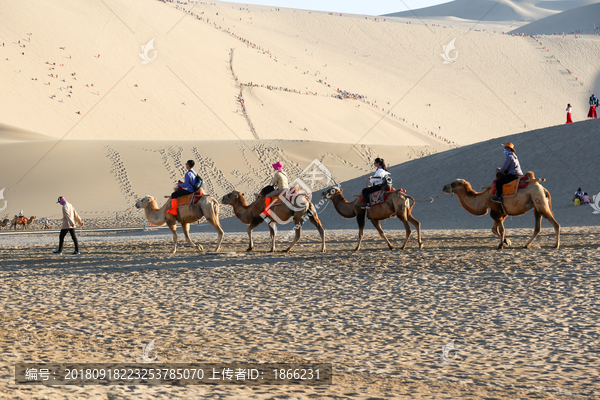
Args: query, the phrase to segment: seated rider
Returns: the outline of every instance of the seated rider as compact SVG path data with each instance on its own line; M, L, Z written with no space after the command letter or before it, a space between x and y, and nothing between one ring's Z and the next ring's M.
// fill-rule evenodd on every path
M280 161L272 165L275 171L275 173L269 185L264 188L261 192L261 194L265 195L265 210L261 213L265 216L269 214L270 209L271 199L279 195L287 189L288 189L288 179L286 174L283 170L283 165Z
M283 165L280 161L272 165L275 171L275 173L270 184L271 187L273 187L273 191L272 191L266 195L266 198L271 198L277 196L283 192L284 190L288 188L288 180L287 176L283 170Z
M505 162L501 168L497 169L496 173L503 173L504 175L496 180L496 197L491 199L493 202L502 203L502 189L503 185L518 179L524 175L521 169L520 164L516 155L514 146L511 142L507 142L504 146L504 153L506 156Z
M385 162L382 158L376 158L374 162L376 169L375 174L367 179L373 185L362 190L362 195L366 204L362 209L370 209L370 194L371 194L380 190L387 188L387 182L386 178L389 174Z
M180 189L179 189L172 193L171 198L171 209L166 212L173 215L177 215L178 198L182 196L194 193L194 184L197 174L192 168L194 167L195 163L193 160L188 160L185 165L187 171L185 175L184 182L178 181Z

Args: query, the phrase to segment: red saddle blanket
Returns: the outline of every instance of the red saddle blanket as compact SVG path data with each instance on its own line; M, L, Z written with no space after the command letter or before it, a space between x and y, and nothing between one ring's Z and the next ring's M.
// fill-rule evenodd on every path
M390 194L396 190L392 187L389 187L385 189L375 192L370 195L371 199L371 206L382 204L386 201ZM361 200L365 203L366 203L364 197L365 196L361 196Z
M525 182L530 178L526 176L524 176L520 178L519 181L518 189L522 189L527 187L529 183ZM492 190L492 194L496 194L496 181L498 180L493 180L492 186L493 186ZM509 182L509 184L513 183L514 181L513 182ZM504 189L503 192L504 194Z

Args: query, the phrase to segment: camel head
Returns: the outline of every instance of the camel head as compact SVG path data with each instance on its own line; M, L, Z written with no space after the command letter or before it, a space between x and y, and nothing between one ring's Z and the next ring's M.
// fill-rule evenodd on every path
M455 194L459 191L472 189L469 183L463 179L456 179L455 181L451 183L446 185L442 188L444 193Z
M245 198L244 199L244 194L236 190L235 190L230 193L224 196L223 197L221 201L222 204L231 205L241 202L245 207L246 203Z
M329 199L333 199L335 196L340 195L342 194L343 190L342 188L338 187L334 187L332 188L322 192L321 194L322 198L326 200Z
M135 205L135 207L139 209L142 208L147 208L151 203L152 202L156 200L151 196L148 195L143 198L138 200Z

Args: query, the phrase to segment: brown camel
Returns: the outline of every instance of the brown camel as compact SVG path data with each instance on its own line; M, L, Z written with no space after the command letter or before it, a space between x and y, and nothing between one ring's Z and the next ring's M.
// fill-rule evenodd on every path
M6 226L11 222L10 219L7 218L5 219L1 222L0 223L0 228L2 228Z
M357 197L353 202L348 202L344 197L342 193L342 189L336 187L322 193L322 198L331 200L337 212L345 218L357 218L359 229L358 243L354 251L358 251L360 249L363 237L365 221L365 216L370 219L372 223L379 233L381 237L385 240L390 250L394 250L394 247L387 238L381 226L380 221L395 216L403 222L406 233L405 241L401 249L405 249L412 232L408 222L409 222L416 228L418 237L419 248L421 249L423 245L420 230L420 223L412 216L411 212L415 202L412 197L398 191L394 191L389 195L384 204L374 206L369 210L361 209L366 204L362 201L362 197ZM409 205L409 200L412 200L412 205Z
M555 247L559 249L560 239L560 226L553 216L550 192L538 183L545 181L541 179L535 179L533 172L528 171L526 175L529 179L529 183L526 188L520 189L514 197L504 197L502 204L491 201L492 196L492 187L487 187L485 191L481 192L474 191L469 182L462 179L458 179L451 183L444 186L443 192L457 195L462 207L473 215L482 216L489 212L494 221L492 232L501 239L498 249L503 249L505 243L510 247L510 242L505 239L505 229L503 223L508 215L515 216L524 214L534 208L535 227L533 236L523 248L529 248L541 229L541 223L542 217L546 218L554 227L556 235L556 242Z
M247 230L249 238L249 246L246 251L252 251L254 248L252 236L252 231L266 219L268 223L271 237L271 252L275 252L275 231L276 221L275 217L266 216L264 219L261 214L265 209L265 198L264 194L259 194L254 202L248 205L243 194L238 191L233 191L223 197L222 203L233 206L234 213L240 221L249 226ZM291 209L284 203L271 204L270 209L279 221L287 221L293 218L295 233L294 240L288 248L283 252L289 252L300 239L303 222L308 218L310 221L318 230L322 240L322 245L321 252L326 252L325 237L325 231L321 224L314 206L311 201L305 201L303 210L295 211Z
M30 225L32 224L36 217L34 216L24 220L15 216L11 222L9 229L13 228L16 230L18 225L22 225L24 230Z
M219 221L219 204L217 200L209 196L205 196L200 199L196 205L183 206L178 208L178 215L176 216L166 213L171 207L171 202L169 199L160 209L155 199L151 196L146 196L136 202L136 208L143 208L147 219L152 225L159 226L167 224L173 235L174 247L172 253L175 254L177 250L177 239L176 226L178 222L181 224L183 232L187 242L202 252L203 246L194 244L189 235L190 224L200 220L203 216L211 224L218 234L218 242L215 251L219 251L223 239L224 233Z

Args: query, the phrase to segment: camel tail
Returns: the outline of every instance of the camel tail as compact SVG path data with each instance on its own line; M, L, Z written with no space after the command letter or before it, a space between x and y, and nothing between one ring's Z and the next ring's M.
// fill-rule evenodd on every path
M215 217L218 219L219 215L220 206L218 201L214 199L213 198L212 206Z
M311 202L309 202L309 211L312 216L317 224L317 225L321 225L321 221L319 219L317 215L316 209L313 203Z
M550 193L545 187L544 190L546 197L547 197L550 210L551 211L553 212L552 208L551 197Z
M409 210L407 211L411 212L413 207L415 203L415 199L411 196L405 194L405 196L411 200L412 200L412 204L409 205Z

